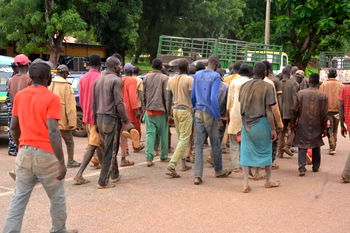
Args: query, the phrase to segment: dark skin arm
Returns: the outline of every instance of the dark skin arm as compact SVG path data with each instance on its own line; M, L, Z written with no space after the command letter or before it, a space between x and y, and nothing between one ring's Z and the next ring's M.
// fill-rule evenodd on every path
M64 179L67 171L64 161L64 156L62 146L61 135L60 131L58 127L58 120L56 119L51 119L49 118L46 120L49 133L49 135L50 143L55 155L58 160L58 168L59 172L58 177L56 177L57 180L61 180Z
M272 130L271 131L271 138L272 142L276 141L277 137L274 121L274 117L272 112L271 105L267 105L266 108L266 115L267 117Z
M170 122L171 118L170 120L171 116L171 113L172 99L173 96L171 91L167 91L167 100L166 102L167 112L168 119Z
M19 140L21 132L20 129L18 116L14 116L14 114L12 117L10 131L12 137L17 146L19 145Z
M347 135L347 129L345 125L344 109L344 103L345 102L341 101L340 102L339 117L341 129L341 134L345 139Z

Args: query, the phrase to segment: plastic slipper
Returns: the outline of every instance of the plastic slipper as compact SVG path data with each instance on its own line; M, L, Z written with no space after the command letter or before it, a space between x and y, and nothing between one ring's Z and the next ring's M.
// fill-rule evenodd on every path
M186 166L186 167L181 169L181 171L187 171L193 168L190 166Z
M177 174L176 175L172 173L165 173L165 174L174 178L180 178L181 176Z
M126 161L126 163L121 163L120 167L121 165L121 167L132 166L134 165L134 162L132 161Z
M266 178L264 177L266 176L260 175L254 175L252 178L253 180L258 181Z
M105 186L98 185L97 188L100 189L107 189L115 187L115 184L108 184Z
M116 183L121 179L122 175L120 175L115 179L111 179L112 183Z
M274 182L276 183L265 184L265 188L272 188L279 187L280 183L279 181Z
M242 193L249 193L251 190L249 185L248 188L244 189L242 189Z
M350 179L343 175L341 177L343 182L346 183L350 183Z
M201 177L196 177L194 183L194 185L199 185L203 182ZM196 181L197 178L199 181Z
M232 173L232 171L224 170L219 174L216 174L216 178L224 178L228 176Z
M122 134L123 136L129 139L131 139L131 134L127 131L123 131Z
M81 185L85 184L90 183L90 181L83 178L84 179L80 179L76 177L72 178L76 181L76 185Z
M136 129L132 129L131 131L130 129L130 134L132 142L133 142L133 146L136 148L139 148L140 146L140 140L139 133Z

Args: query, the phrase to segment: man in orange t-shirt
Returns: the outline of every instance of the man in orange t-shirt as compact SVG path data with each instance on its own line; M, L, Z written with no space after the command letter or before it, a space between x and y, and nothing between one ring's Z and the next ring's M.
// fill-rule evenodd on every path
M8 212L4 227L2 232L21 232L21 228L25 209L33 189L37 182L40 181L50 199L51 205L52 228L49 232L77 232L76 230L72 231L68 231L65 225L67 216L64 183L66 172L60 131L58 127L58 121L61 117L61 102L59 97L47 89L51 81L51 67L46 63L39 59L29 68L29 74L34 84L17 93L14 99L11 127L11 134L14 140L20 149L16 161L16 166L15 170L17 175L16 182L16 188Z
M224 79L224 83L228 83L226 84L230 85L231 81L235 79L240 77L240 75L238 74L240 67L242 64L243 63L238 61L233 64L233 67L231 64L230 70L232 75L228 76Z

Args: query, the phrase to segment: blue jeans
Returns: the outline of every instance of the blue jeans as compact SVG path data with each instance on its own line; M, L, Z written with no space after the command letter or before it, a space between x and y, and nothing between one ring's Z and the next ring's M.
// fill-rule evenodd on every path
M202 177L203 173L203 153L204 141L207 133L210 139L211 149L211 155L213 159L215 172L219 172L222 171L222 152L220 138L220 131L217 129L218 125L216 120L210 115L200 110L195 110L195 136L196 134L195 141L195 162L194 177Z
M50 232L66 232L66 227L65 225L67 217L66 210L66 204L64 184L64 180L56 180L58 173L58 161L55 155L51 153L29 146L22 146L17 156L15 170L17 175L16 180L16 186L11 203L10 204L7 216L3 230L3 233L16 232L21 232L22 223L25 210L33 189L39 180L43 186L50 200L51 204L50 212L52 220L52 227ZM38 225L41 220L38 219Z

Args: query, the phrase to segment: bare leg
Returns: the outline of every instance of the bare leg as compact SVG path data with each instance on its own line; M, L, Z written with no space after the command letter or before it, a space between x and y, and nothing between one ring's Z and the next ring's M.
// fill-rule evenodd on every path
M278 187L279 185L279 181L275 181L271 179L271 173L272 167L271 165L269 166L265 166L266 178L266 182L265 187L268 188Z
M242 166L243 174L243 190L249 189L248 176L249 178L249 167L247 166Z
M82 175L87 166L92 158L97 147L92 145L88 145L86 152L83 158L83 160L80 167L78 172L77 173L75 177L79 179L79 180L83 180L84 179Z

